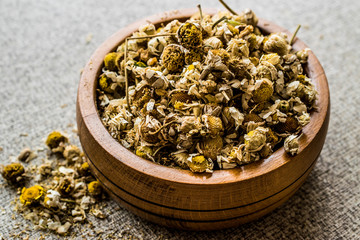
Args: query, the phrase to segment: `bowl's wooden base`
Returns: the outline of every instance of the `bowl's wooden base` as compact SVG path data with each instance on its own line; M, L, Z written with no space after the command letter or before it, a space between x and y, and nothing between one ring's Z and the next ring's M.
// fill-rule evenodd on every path
M269 213L284 203L300 188L315 165L316 161L295 181L281 191L270 196L262 200L249 204L233 208L222 210L212 210L208 211L204 210L198 211L184 210L160 205L152 203L125 191L115 184L109 178L102 174L89 157L89 164L93 173L102 184L104 189L108 192L110 196L122 206L137 215L147 220L167 227L181 229L181 230L202 231L215 230L233 227L253 221Z

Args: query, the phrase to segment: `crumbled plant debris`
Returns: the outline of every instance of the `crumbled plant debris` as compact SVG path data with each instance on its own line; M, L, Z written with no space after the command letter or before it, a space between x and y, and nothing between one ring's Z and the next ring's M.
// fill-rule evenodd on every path
M18 160L24 162L28 163L30 161L37 157L37 154L35 152L28 148L26 148L22 150L18 157Z
M3 167L1 172L3 177L11 185L17 187L19 196L14 202L16 211L20 213L24 218L31 221L35 229L49 230L61 235L70 235L71 227L77 224L88 224L88 213L99 219L107 218L103 210L106 196L99 182L92 176L84 153L76 146L71 144L66 136L59 132L51 132L47 138L46 143L50 149L42 164L38 165L33 165L26 160L35 153L29 149L24 149L16 160L30 164L26 167L22 163L16 162L9 164Z
M189 169L194 172L211 172L215 169L223 169L232 168L268 157L272 152L285 144L285 151L291 155L298 153L297 140L302 128L310 121L310 111L315 108L316 90L303 69L307 61L309 49L294 51L291 45L296 32L291 39L283 32L264 34L257 25L258 19L252 10L248 9L241 13L219 12L213 16L196 14L185 22L174 20L167 24L157 28L152 23L142 26L113 52L106 55L102 72L98 79L97 104L102 121L109 133L125 147L141 157L168 166Z

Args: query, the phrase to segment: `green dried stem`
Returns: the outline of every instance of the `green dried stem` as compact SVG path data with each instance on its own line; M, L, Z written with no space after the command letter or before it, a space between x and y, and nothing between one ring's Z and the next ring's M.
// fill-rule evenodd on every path
M234 15L238 15L235 11L230 8L223 0L219 0L222 5L231 13Z
M212 29L213 29L221 22L225 20L227 20L229 19L225 16L224 16L218 20L212 25Z
M200 26L203 20L203 15L202 11L201 6L199 3L197 6L199 10L200 18Z
M290 41L290 45L292 45L296 36L298 32L301 27L301 25L299 24L296 29L292 36Z

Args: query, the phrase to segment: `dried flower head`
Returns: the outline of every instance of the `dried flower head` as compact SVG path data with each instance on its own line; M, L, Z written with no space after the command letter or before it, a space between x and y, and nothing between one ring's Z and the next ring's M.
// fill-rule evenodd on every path
M112 53L107 54L104 59L104 64L106 69L110 71L117 71L118 69L117 67L118 53L114 52L110 52Z
M200 46L201 47L196 47L188 48L185 52L185 62L188 66L189 65L195 62L202 62L204 59L204 51L202 47Z
M293 117L287 117L285 122L280 122L274 126L274 128L277 132L282 133L286 133L286 132L290 133L294 132L298 129L299 125L298 121Z
M285 152L286 152L293 156L297 154L298 154L299 149L299 145L298 138L296 135L291 135L287 137L284 142L284 146Z
M261 127L259 127L252 131L251 131L245 135L245 146L248 151L258 151L265 145L266 141L266 134L268 131L268 129Z
M44 195L44 188L38 185L34 185L33 187L27 188L24 187L21 192L20 198L20 202L26 206L28 206L39 202L40 200Z
M217 157L217 156L220 152L223 146L223 140L221 136L217 136L213 138L211 137L207 137L201 142L200 147L202 151L205 158L209 158L214 161L216 161Z
M267 41L264 44L264 51L267 52L272 53L276 53L282 56L288 53L289 51L289 46L286 40L282 37L277 34L271 34Z
M24 174L25 170L22 164L18 163L12 163L10 164L5 166L2 172L2 174L3 178L11 182L18 182L23 174Z
M113 80L105 74L104 75L103 73L99 79L99 85L100 89L108 93L113 93L114 91L115 90L111 88L113 83Z
M55 131L51 133L50 133L47 138L46 140L46 144L50 149L57 148L61 143L65 143L68 142L68 139L63 135L59 132Z
M278 105L278 108L281 112L286 113L289 111L290 107L290 106L289 102L285 100L281 100Z
M180 43L180 44L186 48L192 48L201 45L202 41L202 33L201 29L199 25L194 23L186 22L180 26L177 32L177 37Z
M79 174L83 176L89 175L90 173L90 167L88 163L89 162L86 162L82 163L78 170Z
M77 146L73 145L69 145L65 147L63 154L65 158L69 161L77 161L75 160L79 159L81 153L79 148Z
M61 195L66 196L68 196L73 192L74 188L74 181L72 179L68 178L63 178L60 182L59 186L58 187L58 191Z
M93 181L88 184L88 190L89 194L95 196L99 196L102 192L102 188L99 182L97 181Z
M227 64L228 64L228 63L230 59L230 55L225 49L219 48L221 49L215 49L208 51L215 56L219 56L221 59L222 63ZM209 59L209 54L208 57Z
M177 72L181 71L185 63L185 56L184 49L179 45L173 44L169 44L171 45L166 46L161 56L161 61L163 65L167 68L169 72Z
M213 167L213 163L212 161L207 159L202 155L198 155L196 156L189 156L187 164L188 166L192 172L212 172Z
M147 146L141 146L136 149L136 155L145 159L152 160L153 150L153 149Z
M255 88L253 94L253 100L257 103L268 101L272 96L273 94L273 83L269 80L265 78L264 78L260 80L257 80L255 84Z
M221 118L207 114L203 114L205 115L202 115L202 120L210 135L212 136L216 136L220 134L224 130Z

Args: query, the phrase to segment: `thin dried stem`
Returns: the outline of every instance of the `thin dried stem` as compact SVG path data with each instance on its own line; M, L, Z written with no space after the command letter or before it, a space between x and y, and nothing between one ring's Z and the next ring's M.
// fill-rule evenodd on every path
M129 95L128 90L129 85L127 71L127 48L128 38L125 39L125 44L124 59L125 69L124 67L125 71L125 90L127 106L130 111Z
M72 203L76 203L76 201L70 199L60 198L60 201L65 202Z
M238 15L235 11L230 8L223 0L219 0L222 5L231 13L234 15Z
M299 24L296 29L292 36L290 41L290 45L292 45L295 38L298 32L301 27L301 25Z
M138 37L128 37L125 39L130 40L143 39L155 37L170 36L174 36L177 34L175 33L167 33L165 34L157 34L144 36Z
M202 11L201 6L199 3L197 6L199 10L200 16L200 26L203 20L203 15Z
M218 20L212 25L212 29L214 29L216 26L217 25L221 22L228 19L226 16L224 16Z

